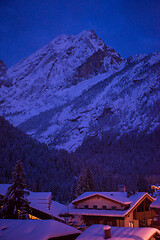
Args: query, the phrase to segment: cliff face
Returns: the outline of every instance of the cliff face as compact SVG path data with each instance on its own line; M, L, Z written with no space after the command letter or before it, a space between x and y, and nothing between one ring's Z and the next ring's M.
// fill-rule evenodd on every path
M1 103L0 112L8 120L16 126L41 141L58 148L64 148L70 151L75 149L82 144L83 140L88 136L95 135L100 135L104 132L116 133L118 136L124 133L135 130L148 132L153 131L159 124L160 96L159 92L160 72L160 53L133 56L126 60L122 58L114 49L107 47L103 41L92 31L85 31L76 36L71 36L63 35L56 38L47 45L11 68L7 70L6 78L9 85L0 87L0 99Z

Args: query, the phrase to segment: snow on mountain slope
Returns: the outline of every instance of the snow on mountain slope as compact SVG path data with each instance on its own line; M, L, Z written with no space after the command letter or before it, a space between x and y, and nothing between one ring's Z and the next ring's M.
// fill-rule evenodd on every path
M28 85L28 88L33 87L33 90L37 92L45 91L48 88L52 90L52 93L62 88L77 84L81 79L86 78L93 76L100 71L101 72L105 72L106 69L117 69L123 60L113 49L106 46L101 39L99 39L93 31L84 31L76 36L71 36L63 35L58 37L52 41L47 45L34 53L30 56L14 66L8 70L7 76L13 84L24 86L26 91L26 85Z
M76 36L71 36L63 35L55 39L47 45L8 70L7 75L7 81L13 85L9 87L3 86L0 89L0 103L1 101L0 114L4 115L6 119L27 133L52 147L64 148L70 151L76 149L83 141L86 136L93 135L99 135L105 131L116 132L118 136L130 130L147 131L152 131L159 125L160 95L159 91L160 73L160 53L155 53L147 55L144 54L131 57L126 60L122 59L112 48L107 47L101 39L99 39L93 31L85 31Z

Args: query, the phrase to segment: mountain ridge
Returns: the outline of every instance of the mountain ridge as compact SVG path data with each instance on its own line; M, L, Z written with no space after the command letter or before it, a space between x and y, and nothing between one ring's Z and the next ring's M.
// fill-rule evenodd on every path
M10 83L9 87L1 86L0 91L0 103L1 101L0 113L15 126L17 126L23 131L41 141L47 143L50 147L63 148L69 151L75 151L77 147L81 145L87 136L101 135L104 132L108 131L112 134L113 132L122 135L127 132L133 130L145 131L149 132L154 130L159 124L159 108L160 96L159 92L160 58L160 53L144 54L132 56L126 60L121 57L114 49L107 47L103 41L92 31L85 31L76 36L71 36L63 35L53 40L47 45L11 68L7 72L6 81Z

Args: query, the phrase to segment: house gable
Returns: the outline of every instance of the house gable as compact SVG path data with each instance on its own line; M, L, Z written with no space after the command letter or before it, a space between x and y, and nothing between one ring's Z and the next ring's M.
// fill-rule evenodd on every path
M77 201L73 201L75 208L82 209L86 208L91 209L110 209L125 210L128 206L129 208L129 204L125 204L114 200L100 195L98 194L94 194L96 195L88 196L87 198L81 199Z
M150 209L146 209L150 207L150 205L154 200L147 192L143 197L136 202L126 213L125 216L125 218L128 217L129 214L131 214L131 212L136 211L136 212L140 211L138 212L143 211L147 211ZM142 206L145 201L147 201L149 203L149 207L147 203L147 205L144 205L144 209L143 206Z
M145 222L145 226L150 226L150 220L152 217L152 213L150 210L150 205L154 200L150 195L146 193L140 192L133 194L128 197L127 193L119 194L115 192L110 192L110 193L106 192L101 194L93 193L90 194L88 193L81 195L75 200L72 203L68 209L67 216L69 216L76 219L80 216L82 217L86 225L88 226L99 223L122 227L138 227ZM110 199L111 194L112 194L115 199L122 200L123 202L119 202L114 200L114 199ZM62 216L65 216L65 212ZM128 206L128 208L123 209ZM102 207L106 206L106 208Z

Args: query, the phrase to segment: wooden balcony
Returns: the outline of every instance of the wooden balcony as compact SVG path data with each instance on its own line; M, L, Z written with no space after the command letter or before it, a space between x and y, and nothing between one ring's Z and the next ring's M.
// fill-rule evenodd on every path
M142 212L134 212L133 217L134 219L139 220L151 219L153 216L152 212L150 211L144 211Z

